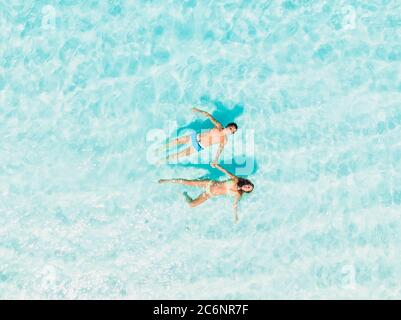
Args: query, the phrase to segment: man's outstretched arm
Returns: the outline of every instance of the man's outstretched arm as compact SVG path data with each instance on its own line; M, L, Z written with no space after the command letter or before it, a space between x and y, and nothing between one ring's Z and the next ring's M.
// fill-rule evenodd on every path
M211 162L212 167L216 165L218 162L220 156L224 148L225 144L225 142L221 142L219 145L219 147L217 151L214 159L212 163Z
M191 109L195 112L196 112L200 113L210 119L211 121L217 128L222 129L224 128L222 124L215 119L212 115L205 111L201 110L197 108L196 108Z

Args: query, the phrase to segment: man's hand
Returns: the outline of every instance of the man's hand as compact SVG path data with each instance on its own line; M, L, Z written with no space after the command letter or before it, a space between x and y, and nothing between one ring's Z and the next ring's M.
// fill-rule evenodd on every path
M193 110L191 111L196 112L202 113L205 112L195 107L191 109Z
M215 161L213 161L210 163L211 167L216 168L217 166L217 162Z
M193 112L197 112L201 114L210 119L210 120L214 125L215 127L219 129L223 129L224 128L222 124L215 119L211 114L205 111L199 109L195 107L191 109Z

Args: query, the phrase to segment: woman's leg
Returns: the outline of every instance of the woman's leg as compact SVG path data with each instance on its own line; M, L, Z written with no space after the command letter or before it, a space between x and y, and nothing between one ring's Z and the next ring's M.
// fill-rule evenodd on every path
M168 183L166 182L181 184L190 186L201 187L207 187L211 180L196 180L178 179L161 179L160 178L159 183Z
M186 200L191 207L195 207L201 204L206 201L211 197L209 193L205 192L204 192L195 199L193 199L185 192L183 193L186 199Z

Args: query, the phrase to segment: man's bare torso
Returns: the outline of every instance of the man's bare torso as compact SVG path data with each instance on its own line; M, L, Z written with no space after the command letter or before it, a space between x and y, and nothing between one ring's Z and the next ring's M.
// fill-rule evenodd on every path
M200 141L200 142L204 147L209 146L215 144L226 143L227 139L226 135L222 129L214 128L209 131L200 133L199 137Z

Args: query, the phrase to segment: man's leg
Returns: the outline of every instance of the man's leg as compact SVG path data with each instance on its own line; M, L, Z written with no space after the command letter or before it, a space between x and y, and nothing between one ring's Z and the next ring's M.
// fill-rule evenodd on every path
M193 147L191 146L175 154L170 155L166 157L166 161L172 160L173 159L177 160L182 157L191 155L195 151Z
M188 135L180 137L179 137L170 141L169 142L165 144L164 148L167 149L177 145L186 144L190 141L190 136Z

